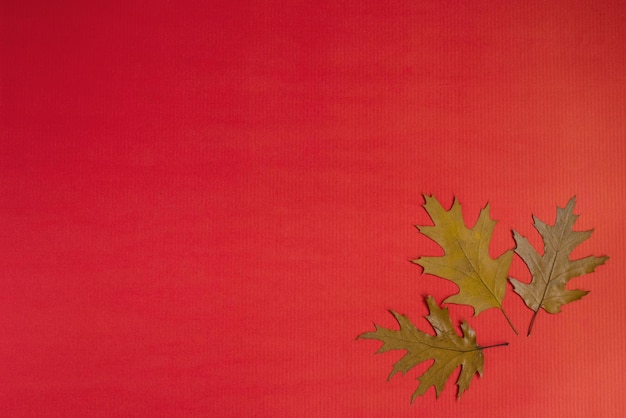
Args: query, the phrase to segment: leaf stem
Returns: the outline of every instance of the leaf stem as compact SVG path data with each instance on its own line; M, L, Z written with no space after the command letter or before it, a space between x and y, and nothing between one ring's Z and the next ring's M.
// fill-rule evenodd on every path
M519 334L512 322L502 307L501 309L500 307L501 311L509 324L516 335L520 335ZM532 323L531 326L532 328Z
M533 315L528 329L527 336L530 336L531 332L532 332L533 326L539 311L539 309L537 309L534 313Z
M507 342L503 342L505 343L499 343L491 345L485 346L480 346L478 347L480 350L497 347L503 346L507 346L510 344Z

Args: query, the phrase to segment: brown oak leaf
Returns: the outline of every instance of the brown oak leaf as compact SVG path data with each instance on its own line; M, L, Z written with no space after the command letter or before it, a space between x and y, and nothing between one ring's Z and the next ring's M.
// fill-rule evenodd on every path
M461 371L457 381L458 391L457 395L460 399L463 392L467 390L473 377L477 373L482 376L484 362L483 349L508 344L504 343L485 347L477 345L475 332L466 321L461 324L462 333L460 337L454 330L447 308L441 308L437 305L432 296L428 296L426 300L430 313L426 318L435 330L435 336L418 330L406 316L390 311L400 326L400 330L393 330L375 325L376 331L362 334L358 339L372 339L381 340L383 344L378 353L394 350L405 350L406 354L398 361L394 365L388 379L399 372L403 375L420 363L434 358L434 363L418 378L419 384L412 397L411 401L425 393L433 385L438 398L446 382L457 367L461 365Z
M572 261L569 257L574 248L589 238L593 231L573 231L572 227L578 217L573 212L576 197L572 197L564 208L557 207L557 213L554 225L548 225L533 215L534 226L542 237L544 245L544 252L541 256L530 244L528 240L513 230L514 239L517 246L515 250L529 268L532 278L529 284L521 282L513 278L509 279L513 285L514 291L520 295L526 304L534 313L528 329L528 335L530 335L537 315L541 308L550 313L559 313L562 305L582 298L589 291L581 290L571 290L564 288L572 278L593 272L596 267L605 263L609 258L605 256L599 257L590 256Z

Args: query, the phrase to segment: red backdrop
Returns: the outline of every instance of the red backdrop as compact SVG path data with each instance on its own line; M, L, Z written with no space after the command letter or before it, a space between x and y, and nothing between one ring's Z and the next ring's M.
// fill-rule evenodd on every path
M0 51L1 86L0 211L0 402L5 416L146 416L293 417L314 416L617 417L626 409L623 319L626 315L624 192L626 148L626 8L618 1L521 2L319 1L301 4L289 1L137 1L111 2L3 0ZM354 339L377 324L395 326L387 308L404 313L426 330L424 294L433 294L438 302L456 290L449 282L425 275L408 260L442 251L412 226L430 222L423 208L423 193L436 195L446 207L458 196L470 224L487 201L498 223L491 246L493 256L513 247L513 227L539 246L531 215L553 223L556 208L577 195L578 230L595 228L595 234L573 254L612 256L598 271L569 283L592 292L557 315L540 314L531 337L513 335L498 310L487 311L474 319L468 307L449 305L454 322L468 318L482 345L508 341L510 346L485 351L485 372L457 402L452 380L437 401L433 389L410 405L417 372L384 381L400 353L374 355L380 343ZM525 330L532 314L510 288L503 304L519 330ZM516 257L510 275L528 281L526 266Z

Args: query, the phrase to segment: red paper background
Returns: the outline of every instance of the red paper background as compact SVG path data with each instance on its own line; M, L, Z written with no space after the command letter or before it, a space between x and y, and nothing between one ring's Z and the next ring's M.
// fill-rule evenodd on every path
M385 1L231 1L57 2L3 0L1 12L0 285L0 403L4 416L359 417L372 416L557 417L620 416L626 408L624 395L625 240L626 8L621 2ZM374 325L395 326L387 308L405 313L426 330L424 294L433 294L439 302L456 290L449 282L425 275L408 260L442 251L412 226L430 222L422 206L424 193L436 195L447 207L457 195L471 224L487 201L498 224L490 247L494 256L514 246L510 231L513 227L539 246L531 215L553 223L556 206L577 195L578 230L596 228L593 237L576 250L575 257L607 254L612 258L595 272L569 284L592 292L554 316L540 314L531 338L524 336L531 314L511 291L503 303L521 333L515 337L498 311L490 310L475 318L468 307L450 305L453 320L469 319L482 345L508 341L509 347L485 351L485 372L457 402L452 380L437 401L433 389L410 405L418 370L384 381L400 353L374 355L380 343L354 339ZM526 267L516 257L509 274L528 281Z

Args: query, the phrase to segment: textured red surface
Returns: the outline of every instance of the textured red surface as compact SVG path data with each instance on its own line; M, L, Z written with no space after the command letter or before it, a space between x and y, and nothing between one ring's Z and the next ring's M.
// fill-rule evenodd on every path
M495 2L351 1L292 2L244 1L56 2L1 1L0 187L0 402L4 416L359 417L370 416L559 417L620 416L626 408L624 395L625 240L626 8L619 1ZM511 291L504 304L521 335L515 336L496 310L474 317L467 307L449 306L454 320L469 319L482 346L509 340L510 346L486 351L485 372L457 402L452 381L436 402L433 389L409 406L417 373L384 381L399 353L376 355L377 341L354 341L376 324L395 326L387 308L404 313L425 328L423 294L433 294L439 302L455 290L448 282L424 275L407 260L441 251L412 226L430 222L421 206L423 193L433 194L448 206L457 195L471 223L488 200L498 223L491 248L495 256L513 246L512 227L539 245L531 214L553 223L556 206L577 195L578 228L596 230L574 255L611 255L611 260L594 273L569 283L592 292L554 316L539 315L532 337L522 336L532 315ZM523 263L515 258L510 275L529 280Z

